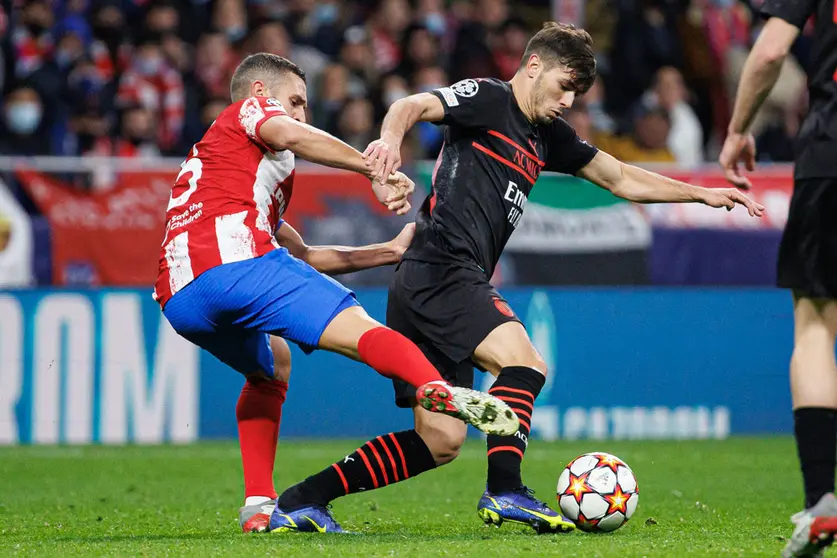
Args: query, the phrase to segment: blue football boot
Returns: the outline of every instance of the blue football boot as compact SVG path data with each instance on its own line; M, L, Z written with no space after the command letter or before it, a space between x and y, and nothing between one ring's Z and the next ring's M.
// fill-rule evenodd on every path
M534 491L524 486L513 491L493 494L486 490L479 502L477 507L478 515L486 524L499 526L505 521L529 525L539 534L571 531L576 528L573 522L550 508L545 503L534 497Z
M302 532L325 533L345 533L341 527L334 518L327 507L319 505L314 505L298 509L291 512L286 512L280 509L277 505L271 514L269 528L271 533Z

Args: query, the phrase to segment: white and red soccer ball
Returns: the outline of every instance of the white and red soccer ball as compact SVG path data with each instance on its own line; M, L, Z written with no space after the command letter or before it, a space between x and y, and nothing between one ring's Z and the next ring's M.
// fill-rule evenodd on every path
M589 532L608 532L616 530L627 522L636 510L639 496L636 478L629 466L619 458L606 453L588 453L578 457L568 464L560 476L557 485L557 497L562 514L573 521L579 529Z

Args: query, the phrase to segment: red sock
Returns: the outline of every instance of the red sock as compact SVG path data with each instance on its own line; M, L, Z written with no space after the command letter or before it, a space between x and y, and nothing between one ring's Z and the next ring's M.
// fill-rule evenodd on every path
M245 484L245 498L253 496L263 496L273 498L277 496L273 480L274 465L281 418L281 409L286 397L288 386L287 382L262 380L252 381L248 379L242 389L236 408L236 413Z
M416 345L400 333L384 327L380 327L369 330L360 337L358 344L358 352L362 361L384 376L393 379L401 380L413 386L418 387L428 382L442 380L441 376Z

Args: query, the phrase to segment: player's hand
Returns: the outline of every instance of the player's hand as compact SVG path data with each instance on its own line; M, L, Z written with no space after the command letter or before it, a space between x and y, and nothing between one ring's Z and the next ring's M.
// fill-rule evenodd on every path
M724 171L726 179L732 184L741 189L748 190L753 187L749 179L740 172L739 167L739 163L743 163L748 171L753 171L755 168L755 141L752 134L742 134L730 133L726 139L719 157L719 162Z
M409 247L414 236L416 227L415 223L408 223L394 239L389 242L391 248L395 254L397 259L396 261L401 261L402 256Z
M706 188L702 190L702 202L711 207L720 208L724 207L730 211L734 208L736 204L746 207L751 216L762 217L765 208L763 205L756 203L736 188Z
M372 189L377 199L390 210L399 215L404 215L411 209L410 198L415 188L415 183L400 171L390 175L386 182L382 182L377 179L372 179Z
M398 170L401 166L400 143L391 138L383 137L370 143L362 155L370 172L372 177L380 180Z

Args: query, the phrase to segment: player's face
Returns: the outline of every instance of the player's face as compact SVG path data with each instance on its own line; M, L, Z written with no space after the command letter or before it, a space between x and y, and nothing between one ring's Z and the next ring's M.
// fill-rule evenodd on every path
M283 106L291 117L300 122L306 122L306 115L305 110L307 106L307 88L302 79L295 75L290 74L278 84L271 88L268 95L275 98L281 102Z
M562 114L564 110L571 107L575 98L575 92L570 90L571 74L566 68L558 65L548 69L542 69L536 79L532 89L532 105L535 118L537 124L549 124Z

